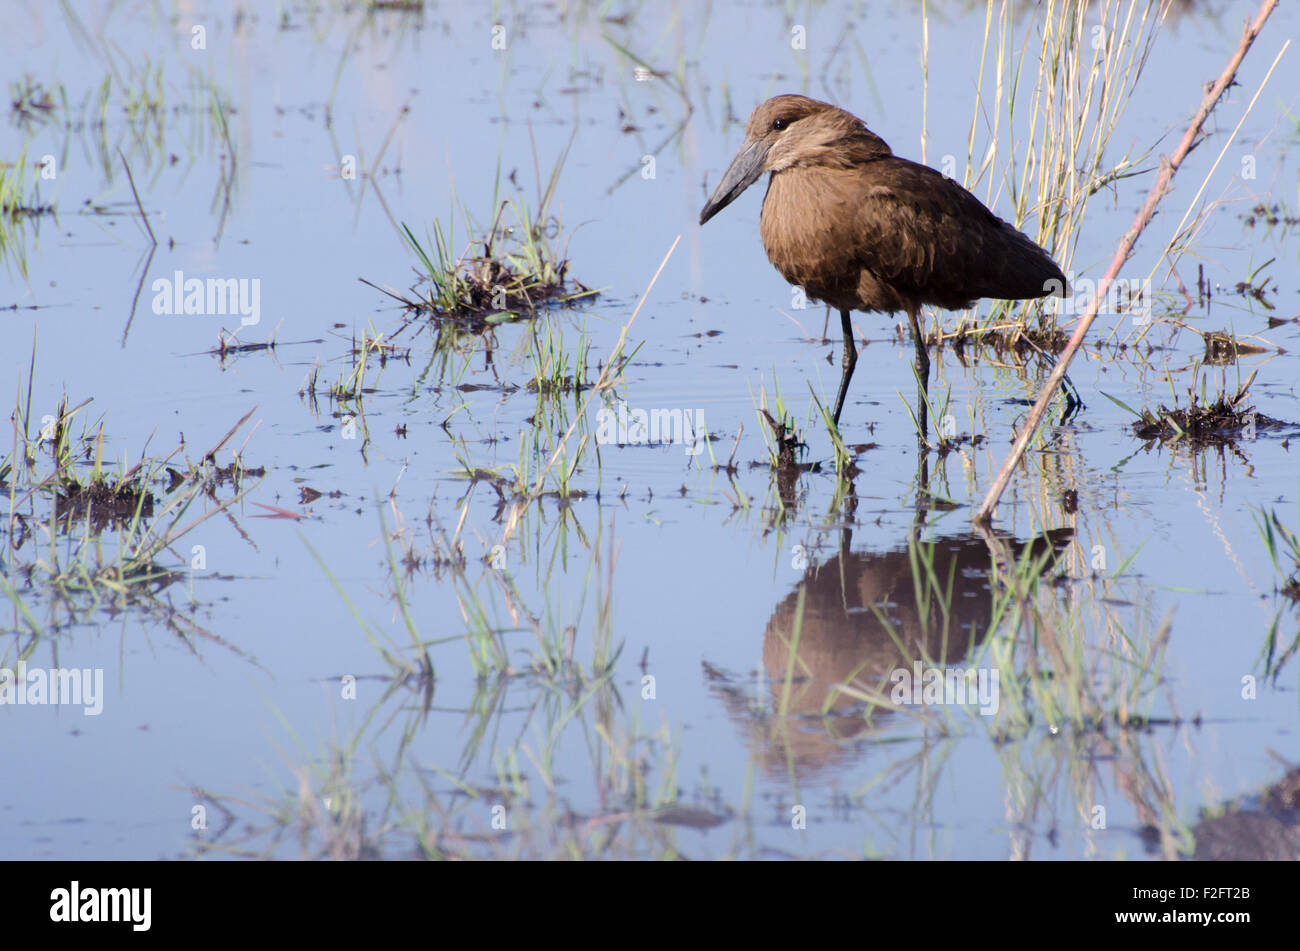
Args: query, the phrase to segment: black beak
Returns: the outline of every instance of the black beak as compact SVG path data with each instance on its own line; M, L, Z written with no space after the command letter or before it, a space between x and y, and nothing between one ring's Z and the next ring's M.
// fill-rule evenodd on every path
M702 225L733 201L762 175L767 153L767 145L760 141L745 146L735 157L701 212L699 221Z

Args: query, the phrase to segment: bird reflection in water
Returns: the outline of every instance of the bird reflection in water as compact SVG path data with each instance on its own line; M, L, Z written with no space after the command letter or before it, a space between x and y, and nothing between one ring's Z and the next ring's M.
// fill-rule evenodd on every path
M988 635L993 615L993 594L988 580L995 547L1021 558L1027 546L1032 557L1057 557L1071 541L1074 532L1067 528L1053 530L1025 544L1005 535L957 534L920 542L918 520L907 541L885 552L852 551L854 497L849 494L838 553L822 564L810 564L799 583L776 605L764 631L763 661L773 717L754 717L751 691L742 689L716 668L707 671L730 713L746 727L765 767L774 775L784 774L793 766L800 775L854 754L853 744L845 742L898 715L878 707L868 719L865 702L841 689L847 684L889 696L890 673L920 661L928 667L960 667ZM928 561L939 586L951 586L950 609L945 615L934 596L918 595L918 576L926 576ZM913 562L918 548L926 549L922 562Z

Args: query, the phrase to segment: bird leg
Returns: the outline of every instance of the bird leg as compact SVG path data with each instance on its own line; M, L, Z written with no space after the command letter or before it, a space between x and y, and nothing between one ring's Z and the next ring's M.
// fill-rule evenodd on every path
M836 426L838 430L840 416L848 388L857 360L857 353L854 342L849 310L841 310L841 320L844 346L842 368L842 375L835 406L833 417Z
M919 389L917 405L918 443L923 448L928 445L928 417L927 404L930 363L922 330L919 323L919 307L911 307L907 310L912 340L914 344L916 359L915 367L919 383Z

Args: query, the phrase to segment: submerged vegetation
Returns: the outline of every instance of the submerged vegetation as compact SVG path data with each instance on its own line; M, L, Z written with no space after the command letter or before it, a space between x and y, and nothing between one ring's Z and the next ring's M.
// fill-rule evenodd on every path
M590 541L580 533L585 588L571 605L531 607L507 567L417 554L409 521L399 516L396 528L386 526L388 584L405 644L366 621L332 570L320 563L381 662L383 687L353 736L333 738L327 750L301 749L288 765L295 781L276 795L254 797L205 789L192 792L225 816L218 831L195 840L194 853L267 858L641 858L752 857L755 832L770 822L769 805L749 797L730 801L680 773L675 730L642 719L654 708L615 677L626 643L615 633L613 558L604 521ZM1028 817L1045 800L1064 793L1084 810L1103 781L1095 769L1063 768L1102 748L1151 813L1161 850L1171 858L1192 848L1143 737L1179 724L1151 714L1171 627L1130 633L1121 647L1108 646L1100 633L1122 622L1116 594L1133 586L1121 567L1110 579L1078 574L1070 529L1019 546L1005 536L909 538L903 551L877 555L845 547L829 563L809 566L801 583L774 611L765 639L761 694L719 669L708 672L726 712L764 767L779 775L793 761L805 775L846 743L903 741L911 727L923 726L942 750L971 732L988 733L1008 764L1040 785L1021 807ZM1002 687L996 717L982 717L974 691L965 706L925 706L890 698L898 670L962 662L995 673ZM463 624L459 633L416 621L409 593L427 570L455 588ZM861 812L872 833L866 856L909 855L905 841L869 815L874 782L845 796L845 808ZM456 762L438 760L428 741L448 717L465 721L467 739ZM917 783L919 795L942 780L944 756L929 776L906 756L877 781ZM474 674L468 695L453 674L461 651ZM455 551L459 543L437 526L435 552ZM864 589L890 593L890 602L860 602ZM698 834L716 827L723 837L713 848ZM1080 595L1061 599L1060 585Z
M40 414L32 400L32 376L12 412L12 450L0 462L0 487L7 512L0 526L0 564L4 570L3 591L18 609L28 636L24 657L37 648L42 636L57 634L67 625L91 620L97 611L135 606L188 637L193 634L192 621L177 622L175 609L156 600L161 591L190 574L195 554L178 547L189 532L242 498L256 483L245 485L242 452L236 452L233 468L216 466L216 455L252 415L251 411L197 461L186 458L184 443L165 456L142 455L131 465L123 458L112 466L106 458L105 420L87 423L83 415L89 399L70 407L65 396L53 413ZM226 478L233 478L234 493L220 500L217 489ZM49 607L44 621L27 603L32 597Z
M226 818L216 833L196 839L196 855L351 859L586 858L680 857L672 827L698 825L700 813L681 801L674 768L675 742L668 728L645 725L628 693L614 679L623 644L615 635L612 596L616 555L600 529L590 541L581 536L588 588L579 594L577 605L548 604L544 610L530 610L508 571L439 555L432 561L414 551L410 524L401 516L395 528L386 526L388 586L401 616L405 645L364 621L345 588L323 562L319 562L384 667L383 688L355 736L333 739L329 750L301 749L301 760L288 763L296 784L274 797L249 798L210 790L192 790L196 800L214 807ZM454 588L464 623L462 635L427 629L414 619L408 594L422 568L423 564ZM455 763L429 759L427 734L449 712L466 723L467 739ZM578 749L603 808L589 812L588 795L558 770ZM474 673L468 698L438 671L461 666L454 655L462 650ZM438 527L435 552L455 551L459 543ZM502 746L503 730L528 739L520 746ZM390 755L364 759L361 750L382 748ZM456 696L455 709L446 708L448 692Z

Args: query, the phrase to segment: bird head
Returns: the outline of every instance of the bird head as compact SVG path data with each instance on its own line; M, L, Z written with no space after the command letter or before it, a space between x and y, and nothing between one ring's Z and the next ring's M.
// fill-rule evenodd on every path
M781 95L765 101L755 109L746 126L746 139L700 213L701 226L733 201L765 172L777 172L800 165L825 164L840 164L844 158L836 149L847 140L868 140L888 154L888 147L870 132L861 121L849 113L829 104L798 95Z

